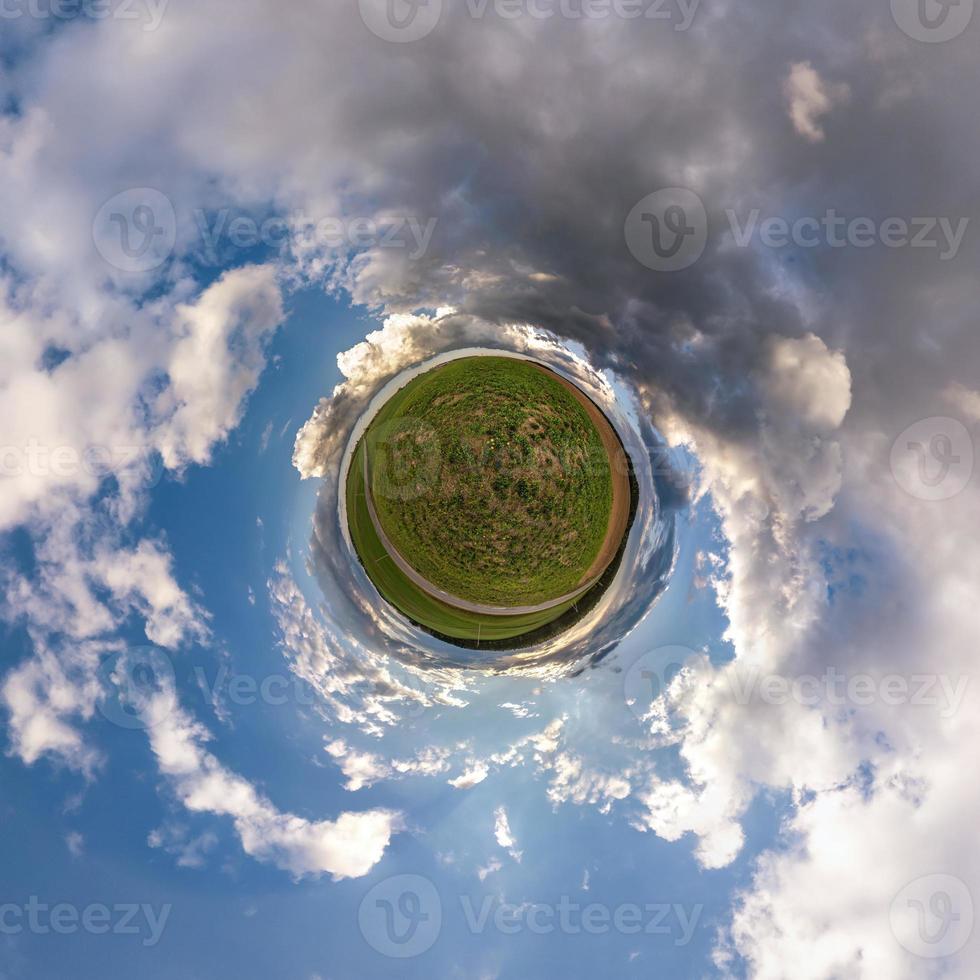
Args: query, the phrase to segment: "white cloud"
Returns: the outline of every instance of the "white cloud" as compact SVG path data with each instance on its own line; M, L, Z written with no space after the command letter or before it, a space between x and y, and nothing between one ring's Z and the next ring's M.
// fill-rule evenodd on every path
M131 549L99 552L85 570L89 577L109 590L114 601L122 608L137 610L145 619L145 631L148 641L173 650L189 638L206 639L207 632L202 613L177 584L174 577L172 559L159 543L144 539Z
M397 778L409 775L436 776L449 769L449 750L430 747L423 749L412 758L386 760L376 753L354 750L343 739L335 739L324 744L326 752L337 761L347 779L346 790L353 792L371 785L379 780Z
M442 705L461 707L466 704L453 692L465 687L465 680L458 671L431 671L420 681L415 680L416 675L384 656L342 634L328 622L315 615L284 564L280 562L268 584L273 614L279 630L281 647L292 671L315 691L330 719L358 728L369 735L380 737L407 714Z
M756 976L792 975L807 980L843 975L918 976L924 964L901 946L890 930L889 909L903 888L917 878L943 872L966 881L975 881L976 863L969 846L970 820L964 810L953 823L941 794L950 787L944 771L921 806L914 806L900 783L884 784L871 800L856 787L817 797L800 808L787 828L794 842L788 850L764 855L752 883L736 910L731 941L747 956ZM952 976L966 976L975 946L975 939L964 958L953 957L946 962ZM959 847L965 847L957 864L950 865L947 855ZM976 788L967 791L974 814L980 802ZM845 889L834 884L842 879L850 882Z
M603 773L589 768L581 757L560 751L547 762L553 773L547 796L553 803L571 802L577 805L587 804L598 805L601 812L609 812L613 801L626 799L631 793L631 784L628 778L618 773Z
M976 485L938 509L908 497L888 477L887 452L902 423L954 410L976 420L976 254L967 240L960 258L942 268L909 251L815 252L806 277L713 255L687 276L666 282L624 262L615 202L682 179L718 202L779 194L777 215L856 199L867 214L955 214L978 197L972 105L977 58L969 45L926 46L882 40L879 10L842 3L799 7L788 33L764 14L724 17L725 45L712 29L677 38L610 23L600 45L580 46L573 30L497 19L478 32L440 25L459 57L385 59L385 72L372 73L351 37L363 28L352 5L291 30L278 8L215 3L214 17L234 16L237 31L219 42L198 27L199 7L172 8L157 32L120 44L110 24L71 25L5 67L0 83L20 111L0 117L0 209L5 268L0 306L0 408L6 443L23 454L34 437L43 448L160 448L174 467L207 460L236 423L278 312L271 272L237 271L205 290L194 283L194 207L246 201L334 216L359 199L439 215L449 244L415 267L374 247L353 262L313 249L285 274L340 286L397 314L422 305L480 309L493 322L533 322L563 330L641 385L646 405L674 440L697 452L727 540L727 567L715 578L738 665L798 675L833 662L874 671L901 669L972 676L980 560L969 532L979 521ZM794 799L796 845L766 859L746 893L731 941L760 977L807 969L871 976L927 974L881 929L890 890L920 871L949 869L979 881L971 836L978 803L967 773L977 739L975 693L955 716L878 704L851 710L732 703L726 670L697 663L670 696L685 784L596 766L581 745L559 747L561 722L487 763L554 768L553 794L606 806L627 783L644 798L658 834L697 833L704 863L721 862L735 847L733 827L757 789L771 787ZM137 612L160 643L202 637L207 618L170 587L161 562L124 534L147 492L146 466L114 464L121 490L94 519L88 504L100 481L84 467L23 466L3 480L0 529L26 524L38 546L39 577L5 576L4 615L27 627L35 654L3 678L12 747L28 764L48 754L91 773L100 759L84 732L98 693L92 678L120 620ZM290 664L316 687L330 716L379 738L412 709L454 704L448 680L432 694L348 640L342 623L318 627L294 585L276 576L271 587ZM180 207L179 256L157 277L130 277L105 265L91 244L92 214L133 180L167 189ZM344 410L359 411L377 379L411 362L439 328L466 342L465 323L392 318L344 361L341 393L297 439L296 460L304 474L321 475ZM256 853L289 867L321 866L342 831L281 814L213 762L210 781L259 811L258 826L239 829ZM847 125L832 162L782 145L788 128L768 97L790 62L783 95L796 134L815 146L850 91L811 67L825 51L834 76L851 78L861 98L833 120ZM653 117L657 139L635 121L638 100L677 81L687 80ZM514 59L514 30L532 31L551 57ZM395 91L403 108L404 139L378 124ZM502 167L493 146L510 147L529 140L522 168ZM625 66L618 89L578 84L613 65ZM589 145L597 126L618 151L598 168ZM728 52L747 50L760 70L732 79ZM975 945L949 966L952 976L976 975ZM134 577L106 585L114 553ZM40 367L51 346L70 354L55 370ZM855 572L841 566L852 551L869 555ZM317 127L307 120L310 95L319 96ZM11 22L20 39L38 26ZM268 37L285 38L289 59ZM801 40L814 61L798 62Z
M816 432L832 432L842 425L852 402L851 377L843 352L829 350L825 342L811 333L799 338L773 337L770 344L769 371L765 379L765 388L772 401L772 415L779 417L790 416Z
M850 99L850 87L844 83L828 85L809 62L793 63L784 84L784 96L787 102L789 115L797 132L811 143L823 142L826 133L818 121L838 105L844 104Z
M522 858L522 852L516 846L517 842L511 830L507 812L505 806L498 806L494 812L494 833L497 844L502 848L506 849L510 855L516 862L520 862Z
M489 773L488 767L483 762L476 762L455 778L448 780L449 785L457 789L469 789L485 780Z
M32 764L45 755L53 756L86 773L91 773L102 760L102 755L85 741L76 723L84 721L91 717L98 692L94 679L95 652L90 655L92 676L75 684L67 677L58 658L49 652L38 649L34 658L14 669L5 678L2 689L3 700L9 714L10 737L15 751L25 763Z
M150 832L147 838L148 845L152 848L163 848L167 853L176 857L178 867L197 869L203 868L206 864L208 854L218 843L217 834L208 831L192 837L187 827L169 822Z
M793 846L763 855L752 883L739 898L728 946L718 954L746 956L752 976L920 976L922 963L902 948L888 926L888 907L902 888L919 877L939 873L975 883L980 875L965 835L979 804L976 787L957 781L961 748L980 736L969 654L980 640L967 596L980 569L980 556L956 530L980 521L980 494L972 487L938 509L907 494L887 473L888 430L869 433L848 419L833 433L840 412L814 413L809 407L820 390L829 405L847 405L848 378L827 362L817 373L797 367L799 351L793 351L790 385L777 377L768 387L774 401L793 406L794 429L776 423L784 459L793 443L815 438L840 443L839 478L828 480L817 456L788 472L760 457L738 457L730 447L697 441L699 456L730 545L728 565L716 582L737 660L721 668L695 658L672 685L666 702L692 786L655 780L639 797L647 808L640 822L670 841L689 831L700 837L696 854L705 867L723 866L739 852L742 835L738 823L759 786L779 788L795 802L784 832ZM831 701L825 692L816 704L764 701L757 689L737 697L754 670L792 680L819 675L830 664L849 677L922 676L966 693L963 703L890 703L879 695L861 703ZM974 942L952 964L951 976L967 976L976 953ZM941 414L942 388L922 414ZM807 342L807 354L828 359ZM782 483L794 472L792 492ZM772 367L785 372L784 355Z
M155 409L164 419L156 440L166 466L176 470L189 463L208 463L214 444L223 441L240 420L244 398L253 390L265 365L265 345L285 315L273 265L249 266L227 272L192 304L179 304L175 310L176 339L166 367L171 382L156 402Z
M534 702L526 704L504 703L498 706L502 709L508 710L517 718L537 717L537 714L531 711Z
M169 779L179 800L189 811L231 817L245 852L261 861L269 862L297 877L329 873L334 880L360 877L368 873L381 859L392 835L404 826L401 814L385 809L343 813L335 820L314 821L278 810L247 781L225 769L202 745L210 738L206 730L177 708L147 733L161 772Z
M951 383L945 390L944 395L947 402L961 413L969 421L980 424L980 392L970 389L959 383Z
M468 318L444 318L452 310L444 309L435 316L420 314L391 314L385 318L382 329L369 332L363 341L337 355L338 366L345 379L334 390L329 398L324 398L310 419L305 423L296 436L293 459L294 465L305 478L325 476L328 461L336 462L345 434L344 426L337 421L360 415L381 384L430 355L436 349L482 341L486 334L486 325ZM520 347L526 342L526 332L512 326L498 327L501 339L510 339Z
M127 648L111 635L116 626L134 612L143 618L146 640L175 651L183 643L207 640L208 630L204 613L176 584L171 559L159 543L145 539L129 549L98 538L94 550L85 555L73 530L59 522L36 548L36 570L31 578L8 571L8 585L4 601L6 616L26 622L34 642L34 654L8 673L0 689L0 698L10 714L10 734L14 750L28 765L47 755L89 774L100 764L102 754L85 739L84 726L93 716L103 688L96 675L104 659Z
M677 782L665 782L654 779L648 789L638 794L638 799L647 809L635 826L652 830L664 840L675 841L690 831L700 836L695 855L702 866L708 868L724 867L731 863L741 850L744 840L743 830L735 818L740 814L731 812L729 799L723 794L713 794L708 787L697 793Z
M477 876L482 883L489 875L502 869L503 865L497 858L491 858L485 866L482 866L477 869Z
M142 507L154 478L151 451L158 444L174 465L207 458L210 446L234 423L262 365L261 343L282 317L277 288L270 267L248 267L226 274L192 301L171 307L162 299L136 310L120 295L88 298L105 312L104 330L92 329L81 344L67 314L50 313L43 319L27 313L33 294L4 282L18 311L4 328L7 356L0 367L0 411L16 423L5 428L4 463L13 470L0 503L0 528L23 522L35 536L35 567L29 576L10 566L4 569L3 615L28 627L36 652L8 675L2 686L14 748L27 764L49 754L90 774L99 761L99 751L87 743L81 726L91 718L100 689L94 675L105 655L120 648L113 631L135 613L142 618L147 641L171 649L208 639L207 615L176 583L172 559L162 541L146 539L124 545L124 529ZM207 399L197 385L188 348L207 336L208 386ZM50 373L41 366L41 352L52 343L69 350L69 357ZM117 480L117 493L92 510L88 502L107 473ZM154 411L147 413L145 387L153 377L160 391ZM116 322L129 315L129 344ZM196 430L188 444L188 423Z
M346 790L353 792L371 785L379 780L390 777L392 770L378 755L368 752L358 752L351 750L343 740L333 740L325 745L326 752L339 762L342 772L347 777Z

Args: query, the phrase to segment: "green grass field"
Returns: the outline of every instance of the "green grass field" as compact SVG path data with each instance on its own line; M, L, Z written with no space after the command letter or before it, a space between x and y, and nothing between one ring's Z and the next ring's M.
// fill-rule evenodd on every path
M554 378L525 361L483 355L449 362L413 380L390 399L372 422L357 452L369 451L372 497L382 526L396 548L421 576L447 593L477 603L502 606L538 604L574 592L595 559L608 529L613 490L608 457L594 423L574 395ZM445 607L439 612L471 621L472 617ZM360 466L353 465L352 478L360 478ZM490 617L491 625L502 628L498 617ZM376 581L377 567L369 570Z
M542 629L559 618L575 604L571 603L537 614L507 617L479 615L452 608L431 597L409 580L391 560L376 533L368 512L364 493L363 464L363 440L353 455L347 481L348 522L352 540L362 565L383 597L410 619L428 630L447 637L474 642L479 641L492 645L497 642L519 637Z

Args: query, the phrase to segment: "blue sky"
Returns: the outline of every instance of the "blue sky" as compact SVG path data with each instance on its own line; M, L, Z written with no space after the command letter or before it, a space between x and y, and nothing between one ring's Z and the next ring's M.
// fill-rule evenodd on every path
M134 0L60 6L5 0L0 42L0 978L75 977L667 977L974 980L980 964L979 782L970 779L980 727L976 672L980 438L978 19L973 0L646 2L555 2ZM641 506L617 580L586 619L532 654L475 660L414 628L381 601L346 545L335 501L347 445L378 393L433 361L483 349L542 360L585 387L620 428L638 467Z
M592 975L614 964L618 976L647 976L652 968L670 974L708 960L732 890L745 882L752 855L774 840L778 807L772 802L755 808L748 821L749 843L737 863L720 871L700 870L688 840L673 845L629 827L626 806L601 814L596 807L549 803L542 778L523 767L501 771L472 789L454 789L443 776L414 776L360 790L358 804L395 808L410 813L409 825L369 875L352 881L297 881L247 858L223 821L185 813L155 776L144 731L123 729L96 715L90 731L112 762L91 784L54 765L27 771L16 759L3 759L4 783L18 803L4 812L3 861L8 894L37 895L47 905L142 904L171 908L158 941L145 923L138 935L10 935L3 938L4 962L13 977L22 963L34 975L48 975L70 961L73 976L204 976L226 971L242 976L322 977L500 975ZM335 357L364 333L364 317L320 294L300 294L270 352L270 363L235 434L207 468L191 468L181 480L165 478L155 490L143 533L166 536L179 574L211 612L212 649L193 648L173 658L179 694L215 735L211 748L226 764L260 786L280 806L298 814L333 814L352 805L323 741L348 734L315 711L316 692L291 674L278 646L266 585L283 555L312 597L317 587L304 571L316 481L302 481L290 463L294 433L316 401L340 380ZM468 738L496 747L538 730L552 715L565 712L597 757L615 769L627 751L611 742L643 734L625 699L622 670L651 649L681 644L727 656L718 636L725 623L710 589L693 586L693 557L718 532L707 506L683 514L675 582L611 660L573 682L546 683L517 676L481 683L465 712L427 709L370 746L399 753ZM358 928L358 904L372 886L403 873L431 880L442 901L442 928L431 950L405 961L377 952ZM499 931L495 917L501 904L553 906L553 929L538 935L520 918L518 932ZM196 867L179 867L176 855L148 845L148 835L162 826L182 845L205 838ZM494 812L503 806L522 855L519 863L494 840ZM620 932L610 919L622 905L642 908L642 924L658 932L637 935L628 910ZM592 936L581 929L581 909L595 903L610 911ZM225 699L226 716L215 715L212 686L254 683ZM265 702L257 688L268 677L291 679L273 690L274 705ZM498 705L531 702L534 717L518 719ZM468 925L467 910L478 920L485 901L491 913L482 927ZM565 895L570 930L562 933L558 916ZM502 866L481 881L477 873L496 859ZM672 767L670 748L662 750L666 772Z

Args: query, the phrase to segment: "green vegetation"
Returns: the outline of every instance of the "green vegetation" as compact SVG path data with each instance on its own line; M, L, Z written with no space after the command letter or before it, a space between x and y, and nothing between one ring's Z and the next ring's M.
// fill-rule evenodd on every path
M396 393L375 417L358 449L349 480L363 479L362 452L368 450L372 497L384 532L402 555L425 580L455 597L488 606L533 606L573 592L585 579L602 546L609 524L613 490L609 461L596 426L574 394L555 377L523 360L484 356L456 360L427 372ZM379 579L378 568L391 560L379 556L369 572L384 595L405 611L402 584L397 587L403 601L392 600ZM474 616L445 607L454 616L470 624ZM353 532L355 519L370 518L351 506ZM366 529L360 528L359 555L366 544ZM394 576L387 577L384 587L395 590ZM543 614L554 620L555 609Z
M469 613L446 605L433 598L408 579L390 558L376 533L367 509L364 491L363 468L363 441L354 454L347 480L348 523L352 539L360 561L383 597L410 619L432 632L451 638L491 645L538 630L553 622L573 606L573 602L539 613L506 617Z

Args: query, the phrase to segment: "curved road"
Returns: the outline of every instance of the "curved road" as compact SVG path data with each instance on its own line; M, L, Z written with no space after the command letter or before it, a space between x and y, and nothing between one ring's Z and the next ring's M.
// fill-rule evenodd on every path
M403 558L390 540L382 527L377 515L372 498L367 448L365 444L364 449L364 471L365 497L370 518L376 533L395 564L413 583L428 594L450 606L469 612L494 616L513 616L537 613L562 605L582 595L601 577L597 575L571 593L536 605L503 607L478 604L452 595L440 589L425 579Z
M592 564L584 573L582 581L596 581L613 560L629 525L629 517L631 502L631 491L627 457L620 438L604 413L592 399L576 385L552 369L536 362L531 362L536 369L567 389L576 399L593 421L607 454L613 485L613 500L607 532L603 543Z

